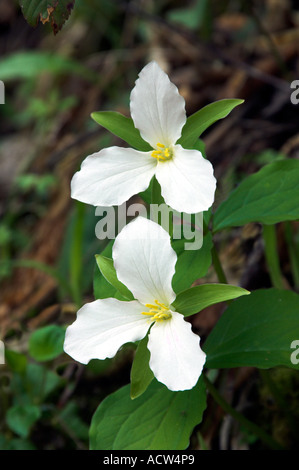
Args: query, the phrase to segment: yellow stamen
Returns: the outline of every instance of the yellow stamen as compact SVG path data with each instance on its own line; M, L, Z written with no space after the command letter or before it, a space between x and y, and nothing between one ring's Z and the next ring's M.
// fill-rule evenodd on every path
M146 315L151 316L151 320L154 321L161 321L170 319L172 316L171 311L168 309L170 308L157 300L155 300L155 305L153 304L145 304L145 308L146 307L150 309L148 312L140 312L144 315Z
M158 150L154 150L151 154L151 156L155 158L159 161L163 162L171 159L173 155L172 152L171 148L167 147L164 146L166 145L159 143L157 143L157 146Z

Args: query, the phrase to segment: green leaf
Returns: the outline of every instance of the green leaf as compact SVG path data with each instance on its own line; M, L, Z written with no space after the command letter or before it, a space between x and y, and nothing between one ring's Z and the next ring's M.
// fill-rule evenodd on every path
M240 287L226 284L204 284L192 287L178 294L173 304L176 310L183 315L188 316L196 313L211 305L236 298L241 296L250 294L250 292Z
M113 264L113 260L106 257L102 255L96 255L96 261L99 268L102 274L109 283L124 297L130 300L134 300L134 296L126 286L118 280L116 272Z
M108 130L112 133L126 142L131 146L141 151L148 151L152 150L151 146L141 138L139 130L135 128L134 124L132 119L125 116L120 113L111 111L104 111L100 112L94 112L90 115L97 123Z
M65 329L57 325L48 325L37 330L32 333L29 340L29 354L36 360L42 362L51 360L57 357L63 353L63 346L65 334Z
M56 373L46 369L46 367L35 363L28 363L25 372L17 373L15 372L12 376L10 387L14 397L16 404L25 405L39 403L43 400L55 390L65 384L64 379Z
M97 263L95 263L95 266L93 280L93 291L95 299L100 299L112 297L116 297L119 293L117 289L113 285L108 282L101 272L99 268ZM111 240L104 249L101 253L101 255L107 257L111 258L112 254L112 249L114 240Z
M140 341L136 351L131 370L131 397L132 399L136 398L142 394L147 388L151 382L154 377L154 375L149 366L150 353L147 347L148 339L148 335Z
M153 186L155 178L153 177L150 182L149 186L148 187L145 191L140 192L139 195L143 200L146 204L151 204L152 200L152 195L153 197L152 191L154 190Z
M60 76L64 74L75 74L83 77L87 79L95 80L95 74L89 69L79 62L70 58L63 56L59 54L46 51L41 52L37 51L27 51L25 52L18 52L4 57L0 62L0 76L3 81L26 79L33 79L41 75L41 73L46 71L54 75Z
M192 2L190 6L183 6L183 8L173 9L170 10L167 16L168 16L171 22L177 22L183 25L189 29L194 29L196 28L202 32L202 29L206 28L208 23L210 23L210 13L209 15L210 5L209 0L201 0L196 2Z
M213 368L227 368L247 366L262 368L268 368L282 366L299 369L299 364L293 364L291 360L292 351L291 346L292 341L299 339L299 295L291 291L272 289L262 289L253 292L248 296L237 299L227 308L208 337L203 348L207 356L206 367Z
M75 401L69 401L62 409L59 415L59 423L65 423L68 429L71 429L73 434L79 439L81 439L85 441L88 440L88 434L89 428L87 424L81 419L79 407Z
M181 136L177 143L182 145L185 148L190 148L194 145L197 140L206 129L217 121L224 118L237 106L243 103L245 101L241 99L224 99L209 104L193 114L194 115L189 116L184 127L183 127Z
M94 271L93 286L93 290L94 298L97 299L102 299L114 297L116 296L118 292L116 288L109 283L105 278L99 271L98 267L96 266Z
M14 432L23 438L27 438L33 425L41 416L41 411L39 406L27 404L28 405L17 405L10 408L7 412L6 417L6 421L9 428Z
M203 140L199 139L198 138L192 146L191 149L194 149L200 151L203 157L206 158L207 158L206 153L206 146ZM187 148L186 146L185 148Z
M1 451L4 450L36 450L36 448L33 443L31 443L29 439L19 438L15 438L11 439L11 436L5 436L0 434L0 447Z
M49 22L55 35L62 27L65 22L69 17L74 6L75 0L69 1L71 0L20 0L20 4L24 16L27 21L31 26L35 27L40 20L44 24Z
M213 227L215 232L228 227L239 226L251 222L258 222L266 224L274 224L282 221L291 220L295 220L299 218L299 161L294 159L288 159L281 161L277 161L264 167L256 173L247 177L229 196L218 208L215 214Z
M153 204L162 205L160 204L165 204L165 202L161 192L161 187L156 177L157 176L154 176L151 181L151 198L150 203Z
M201 277L205 276L212 262L211 251L213 245L211 232L209 232L203 239L203 246L198 250L184 250L184 244L190 242L190 241L183 239L172 240L172 246L178 255L178 259L176 265L176 270L172 280L172 286L175 292L177 293L190 287L193 282Z
M203 413L206 406L206 390L201 378L195 388L181 392L171 392L166 387L154 380L143 394L134 400L130 399L130 385L123 387L103 400L97 409L92 419L90 431L90 450L177 450L186 449L189 443L190 435L195 426L201 422Z
M63 378L55 372L46 369L46 367L39 364L28 364L26 376L23 380L23 386L27 394L29 394L33 402L35 402L39 400L43 400L49 395L66 383Z
M10 370L16 373L21 374L25 373L27 365L27 358L25 355L15 351L6 349L5 352L5 361Z

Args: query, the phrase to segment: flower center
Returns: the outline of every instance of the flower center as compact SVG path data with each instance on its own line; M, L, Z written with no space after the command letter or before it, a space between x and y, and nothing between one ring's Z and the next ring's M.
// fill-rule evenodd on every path
M147 315L151 316L151 320L154 321L161 321L170 319L172 316L171 311L170 311L168 306L167 306L162 303L158 302L158 300L155 300L155 305L153 304L145 304L146 307L150 309L150 311L148 312L142 312L143 315Z
M169 147L165 147L165 145L160 143L157 143L157 147L158 149L153 151L151 154L151 156L155 158L159 161L163 162L169 160L173 157L173 153L171 148Z

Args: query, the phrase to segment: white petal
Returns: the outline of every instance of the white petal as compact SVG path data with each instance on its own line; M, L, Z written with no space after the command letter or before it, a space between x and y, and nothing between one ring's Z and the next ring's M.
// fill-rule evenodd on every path
M113 259L118 278L122 282L130 289L136 299L143 303L153 303L154 299L165 304L171 304L175 298L175 294L171 286L171 282L175 271L175 267L177 256L170 243L170 236L161 226L152 221L139 216L122 229L122 230L115 240L113 248Z
M156 322L152 327L149 335L148 348L151 352L149 365L157 380L165 384L169 390L176 391L191 389L195 386L202 371L206 357L204 352L200 349L199 342L200 338L191 331L191 324L185 321L183 315L176 312L172 312L172 318L168 320Z
M67 328L66 333L64 347L65 352L81 363L86 364L92 359L103 359L113 357L121 346L128 342L133 342L142 339L146 334L149 327L148 318L140 313L145 309L138 301L123 302L113 298L101 299L86 304L78 311L77 318L73 324Z
M146 189L149 184L151 179L155 172L156 164L156 159L152 157L150 152L142 152L129 148L111 147L102 150L89 156L82 162L81 169L73 177L71 183L71 196L79 201L96 206L106 206L119 205L126 201L132 196Z
M139 129L142 137L155 149L158 142L163 144L167 147L175 143L181 135L181 131L186 121L185 103L184 98L180 95L176 86L170 81L168 76L159 66L154 60L144 67L140 73L135 86L131 93L130 108L135 127Z
M159 162L156 171L156 177L160 184L163 198L168 205L179 212L192 213L196 213L208 210L213 203L216 186L216 180L213 173L213 167L211 163L203 157L199 151L183 149L179 144L174 147L174 155L171 160L164 162Z

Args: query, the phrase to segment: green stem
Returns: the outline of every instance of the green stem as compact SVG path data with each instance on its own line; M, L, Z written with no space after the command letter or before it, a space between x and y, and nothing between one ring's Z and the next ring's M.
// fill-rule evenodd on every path
M294 240L293 233L293 228L292 224L288 221L286 222L285 223L285 235L288 247L290 261L292 270L293 276L294 285L296 290L299 290L299 254Z
M285 398L281 393L275 382L273 380L268 370L260 369L259 372L264 382L278 406L283 413L288 423L289 428L293 436L297 441L298 433L298 429L297 424Z
M214 399L224 411L230 415L237 421L245 428L250 432L255 435L268 446L272 449L279 450L283 450L283 447L270 436L262 429L254 423L250 421L243 415L237 411L220 395L218 391L206 376L204 376L204 380L207 388L211 395Z
M164 204L165 205L166 205L163 197L161 193L161 189L160 185L155 176L154 175L152 183L151 198L151 204L154 205L154 204L159 206ZM173 212L171 208L169 208L168 232L169 232L171 238L173 235ZM162 221L156 221L161 225L162 225Z
M212 262L218 278L219 282L221 283L228 284L227 279L223 269L219 258L218 253L214 245L213 246L211 252L212 258Z
M278 250L276 236L276 229L275 225L263 225L263 235L265 247L265 255L269 271L270 278L272 283L275 288L282 289L284 288L280 266Z
M6 420L5 420L7 409L8 411L9 405L9 398L7 390L4 389L4 386L2 382L4 375L1 377L0 386L0 399L1 403L0 412L0 429L1 431L4 427L5 429L5 424Z
M245 2L250 5L250 7L251 13L261 33L265 38L268 43L270 52L272 53L275 60L283 75L286 77L288 76L288 70L281 54L278 48L273 40L271 35L268 30L264 26L257 11L255 9L252 4L254 2Z

